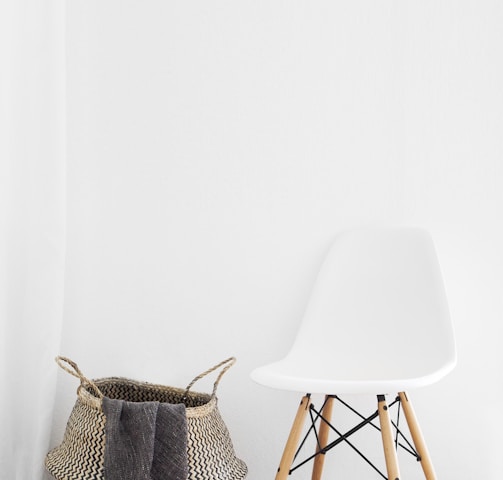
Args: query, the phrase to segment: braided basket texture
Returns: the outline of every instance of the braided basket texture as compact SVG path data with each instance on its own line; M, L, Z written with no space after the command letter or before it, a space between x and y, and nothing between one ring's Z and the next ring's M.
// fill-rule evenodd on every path
M121 378L106 378L90 380L83 376L77 365L66 357L58 357L57 362L65 370L80 379L81 383L77 391L77 399L69 418L62 443L47 454L45 462L46 468L56 480L106 480L104 474L105 430L106 419L102 407L102 398L105 397L133 402L142 402L155 401L176 404L184 402L186 409L188 436L187 440L188 480L241 480L247 476L247 465L236 456L229 432L219 412L216 391L219 382L222 376L235 362L234 358L227 359L198 376L184 389ZM196 381L223 366L215 383L212 394L194 392L189 390Z

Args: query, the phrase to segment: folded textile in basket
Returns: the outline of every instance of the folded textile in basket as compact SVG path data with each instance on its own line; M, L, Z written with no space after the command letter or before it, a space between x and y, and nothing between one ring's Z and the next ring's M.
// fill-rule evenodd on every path
M105 431L106 441L104 461L104 472L106 480L187 480L188 475L187 448L187 422L184 404L171 404L152 401L146 402L132 402L103 397L103 410L106 417Z

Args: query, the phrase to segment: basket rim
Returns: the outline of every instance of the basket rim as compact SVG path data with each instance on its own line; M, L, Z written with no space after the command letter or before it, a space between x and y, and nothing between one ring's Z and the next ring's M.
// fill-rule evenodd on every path
M216 395L202 392L193 391L191 390L187 392L186 389L172 386L136 380L124 377L114 376L95 379L91 381L98 387L105 384L116 384L120 383L138 387L152 389L169 392L173 392L181 397L185 396L191 398L196 398L205 402L201 405L195 406L186 406L186 413L187 417L199 417L207 414L216 408L218 401ZM102 404L103 398L97 397L93 390L86 388L88 385L80 385L77 391L78 397L87 404L102 411Z

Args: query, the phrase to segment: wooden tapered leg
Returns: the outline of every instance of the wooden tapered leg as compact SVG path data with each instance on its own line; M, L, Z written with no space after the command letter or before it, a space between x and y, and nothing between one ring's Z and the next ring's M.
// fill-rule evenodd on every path
M334 398L327 395L325 398L325 402L321 414L326 421L320 418L320 426L318 434L319 444L317 447L316 452L318 452L328 444L328 439L330 430L330 426L325 422L330 422L332 414L333 404ZM312 480L321 480L321 478L325 457L325 453L321 453L316 456L314 460L312 475Z
M305 395L300 404L293 424L286 444L283 453L275 479L278 480L285 480L288 476L299 442L306 415L308 413L311 401L309 395Z
M388 480L399 480L400 476L397 455L393 439L392 428L385 397L384 395L378 395L378 411L382 438L385 458Z
M424 472L426 480L436 480L436 476L428 451L421 431L414 411L408 395L404 392L400 392L399 395L400 400L412 439L417 452L420 458L420 462Z

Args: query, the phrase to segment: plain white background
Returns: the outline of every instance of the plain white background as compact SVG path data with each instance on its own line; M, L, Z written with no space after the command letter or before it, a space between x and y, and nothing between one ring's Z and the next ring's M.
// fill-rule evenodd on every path
M460 363L454 373L437 385L415 392L415 404L440 479L501 478L501 382L502 251L503 100L502 3L495 1L229 1L191 1L76 0L67 4L67 245L64 322L61 352L75 359L88 376L122 375L184 386L196 374L229 355L236 355L239 363L224 377L219 393L221 410L231 431L238 454L249 464L249 480L273 478L299 398L296 394L270 390L252 383L248 373L256 366L281 357L290 345L323 255L336 233L349 227L376 223L420 225L429 229L436 241L457 336ZM373 473L348 450L327 459L327 471L342 478L372 478ZM61 375L52 443L58 442L74 398L75 379ZM421 478L420 466L405 457L401 475L409 480ZM372 433L361 440L379 452L379 438Z
M43 460L49 445L54 407L54 393L56 382L53 358L60 345L64 295L66 194L65 187L66 103L65 82L65 12L62 0L27 0L22 2L0 2L0 382L2 389L0 400L0 474L2 480L34 480L43 478Z

